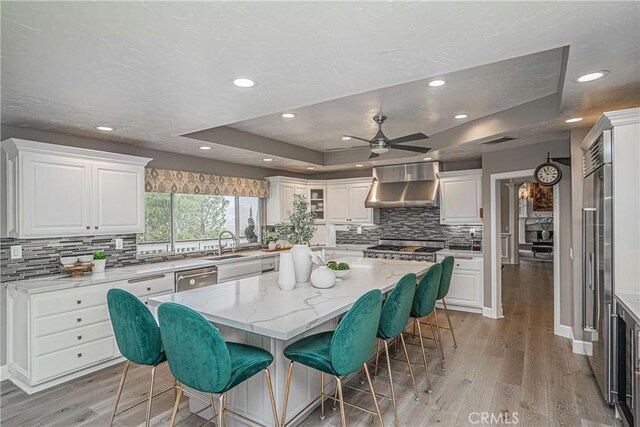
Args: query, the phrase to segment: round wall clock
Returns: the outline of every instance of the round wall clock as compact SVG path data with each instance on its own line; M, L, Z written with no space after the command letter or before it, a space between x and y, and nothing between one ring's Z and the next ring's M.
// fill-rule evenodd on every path
M547 162L540 164L536 169L534 173L534 177L536 181L540 184L544 186L552 186L559 182L562 176L562 172L559 167L555 164L547 161Z

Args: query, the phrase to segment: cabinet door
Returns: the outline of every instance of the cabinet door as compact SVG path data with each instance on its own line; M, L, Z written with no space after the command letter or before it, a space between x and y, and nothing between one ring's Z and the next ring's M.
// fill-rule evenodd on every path
M346 222L349 218L350 201L349 186L345 184L346 185L330 185L327 189L327 220L330 222Z
M93 220L92 229L95 234L114 233L135 233L144 232L145 219L144 214L144 168L139 166L107 163L94 163L93 170L93 194L94 198L93 209Z
M446 298L447 304L454 305L458 305L474 307L480 307L480 291L482 293L480 276L482 272L457 269L454 269L452 276L450 288L449 292Z
M479 177L471 177L464 179L441 180L441 205L440 209L441 217L441 223L446 224L481 224L480 209L482 205L481 196L481 181Z
M26 237L52 237L89 234L88 227L92 226L91 215L91 163L83 160L42 154L26 153L22 157L23 165L23 186L20 192L23 200L22 213L22 230L20 234Z
M288 222L289 213L293 210L293 202L295 191L295 186L292 184L287 184L283 183L280 187L280 221Z
M369 223L373 222L373 218L372 209L365 207L365 202L371 186L370 184L354 184L350 186L350 215L349 217L351 222L364 223Z

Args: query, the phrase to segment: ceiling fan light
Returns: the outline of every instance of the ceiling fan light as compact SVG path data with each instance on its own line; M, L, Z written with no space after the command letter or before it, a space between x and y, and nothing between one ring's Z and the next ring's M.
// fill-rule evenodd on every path
M371 147L371 152L378 154L383 154L388 152L389 150L389 148L385 146L377 146L372 148Z

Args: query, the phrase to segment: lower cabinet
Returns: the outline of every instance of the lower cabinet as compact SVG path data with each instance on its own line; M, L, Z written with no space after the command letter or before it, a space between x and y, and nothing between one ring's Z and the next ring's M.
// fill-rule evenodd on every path
M174 289L173 273L167 273L69 289L31 294L10 287L8 291L7 311L8 321L8 347L7 351L9 379L29 394L34 393L121 361L110 320L106 298L109 289L120 288L132 293L146 303L148 297L171 293Z
M483 258L466 256L457 256L453 255L455 259L449 292L445 299L448 307L455 310L467 311L481 313L483 304ZM446 255L438 254L436 258L439 263Z

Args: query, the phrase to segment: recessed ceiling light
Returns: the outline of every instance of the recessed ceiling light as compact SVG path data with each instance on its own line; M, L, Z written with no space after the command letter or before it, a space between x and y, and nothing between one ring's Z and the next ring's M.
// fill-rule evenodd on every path
M296 117L296 115L295 113L287 112L286 113L282 113L281 115L283 118L287 118L287 119Z
M609 71L603 70L586 74L581 76L576 79L576 81L581 83L590 82L596 80L597 80L605 76L608 72Z
M345 141L350 140L353 138L349 136L342 136L341 139Z
M454 116L455 119L463 119L468 118L468 115L466 114L459 114Z
M113 131L114 129L110 127L104 126L97 126L97 129L103 131Z
M433 160L433 158L431 157L426 157L421 160L428 161Z
M579 117L575 118L573 118L565 120L566 123L573 123L578 122L583 120L583 118Z
M252 80L245 78L238 78L233 81L233 82L237 87L246 88L250 88L254 86L255 86L255 82Z
M439 79L437 80L433 80L428 83L428 86L433 87L440 87L444 85L445 85L446 81L444 80Z
M306 168L308 170L313 170L316 168L311 166Z
M199 149L204 150L211 150L212 148L213 147L205 146L200 146Z
M263 161L268 162L270 162L274 160L271 158L264 158Z
M361 164L356 164L355 167L362 167L365 165Z

